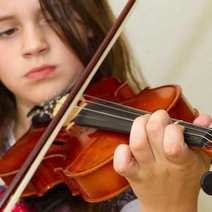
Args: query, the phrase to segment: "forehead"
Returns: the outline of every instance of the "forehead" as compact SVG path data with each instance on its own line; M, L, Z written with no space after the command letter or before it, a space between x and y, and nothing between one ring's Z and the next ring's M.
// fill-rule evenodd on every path
M19 13L25 14L26 12L30 12L34 10L36 10L40 8L39 0L0 0L0 15L8 14L14 13L12 14Z

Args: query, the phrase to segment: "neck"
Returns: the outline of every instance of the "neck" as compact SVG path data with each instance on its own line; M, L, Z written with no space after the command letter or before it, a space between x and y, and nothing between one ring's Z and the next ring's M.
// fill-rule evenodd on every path
M129 134L131 129L132 123L136 117L149 113L144 111L119 104L113 102L109 102L104 100L94 98L95 101L89 101L83 109L80 112L77 116L74 121L77 125L84 126L98 128L111 131L124 133L125 134ZM201 126L196 126L190 123L180 120L172 119L173 122L180 125L184 127L184 134L185 142L190 146L196 148L200 148L210 155L212 155L212 142L211 144L212 136L212 130L207 128L199 127Z
M31 122L30 118L27 118L27 114L29 111L33 106L34 105L29 104L25 104L22 102L18 100L17 101L17 118L16 123L15 123L13 132L16 139L17 140L23 136L29 129L31 124Z

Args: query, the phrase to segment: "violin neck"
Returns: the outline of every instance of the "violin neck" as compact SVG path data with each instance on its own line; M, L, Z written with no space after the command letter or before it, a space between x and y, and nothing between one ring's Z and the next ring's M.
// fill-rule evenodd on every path
M147 114L151 113L133 108L128 106L110 102L102 100L99 100L94 102L89 103L83 108L74 121L75 123L81 126L91 127L120 133L129 134L134 120L138 117ZM212 130L207 128L200 127L184 121L180 120L172 119L174 123L178 124L184 127L184 135L185 141L189 146L194 147L212 147L212 143L210 142L212 139Z

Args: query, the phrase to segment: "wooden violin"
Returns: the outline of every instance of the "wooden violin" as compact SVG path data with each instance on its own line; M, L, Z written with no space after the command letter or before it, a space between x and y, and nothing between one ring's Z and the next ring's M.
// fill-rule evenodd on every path
M48 152L23 194L23 196L29 196L34 195L41 196L46 193L49 189L60 183L65 183L69 188L73 195L81 195L87 202L97 202L109 199L128 188L128 182L114 171L112 162L114 149L120 144L128 144L130 128L134 119L141 115L161 109L167 110L171 117L181 125L185 127L185 140L190 147L206 152L207 154L212 155L212 147L208 139L211 138L210 130L195 126L189 123L198 115L197 111L190 106L183 96L180 87L176 85L167 85L152 89L147 88L135 95L131 88L125 82L124 84L115 79L108 79L97 83L89 88L85 99L86 104L80 109L80 111L73 121L77 124L71 127L63 127ZM0 176L9 184L34 146L45 129L45 126L32 128L20 141L16 143L0 161ZM93 127L94 129L79 127L81 126Z
M127 181L113 170L112 164L113 152L117 145L124 143L128 144L128 134L133 121L138 116L160 109L164 109L168 111L172 117L186 128L185 133L185 139L188 144L211 155L211 146L209 140L210 130L200 127L196 127L188 123L196 117L197 113L184 99L179 86L171 85L153 89L148 88L136 95L132 91L127 85L122 85L116 80L108 81L103 87L108 89L99 96L98 84L96 89L88 90L87 94L102 98L100 99L94 99L89 96L85 96L86 102L73 121L77 124L90 127L101 128L101 130L87 131L80 128L78 132L74 127L63 128L64 123L73 110L77 105L84 91L118 36L122 24L135 2L135 0L129 0L127 5L107 35L94 56L85 69L83 74L70 93L54 118L47 126L33 128L17 142L0 161L0 176L9 184L10 184L0 203L0 209L6 205L4 211L10 212L12 208L24 191L24 196L33 195L43 195L47 190L60 183L65 183L70 189L73 195L80 195L86 200L90 202L97 202L110 198L119 193L128 187ZM109 87L113 91L108 91Z

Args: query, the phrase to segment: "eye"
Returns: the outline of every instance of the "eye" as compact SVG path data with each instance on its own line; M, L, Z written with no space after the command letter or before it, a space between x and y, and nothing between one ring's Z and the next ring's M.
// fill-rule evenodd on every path
M10 37L15 34L18 29L14 28L12 28L2 31L0 31L0 38L5 38Z

